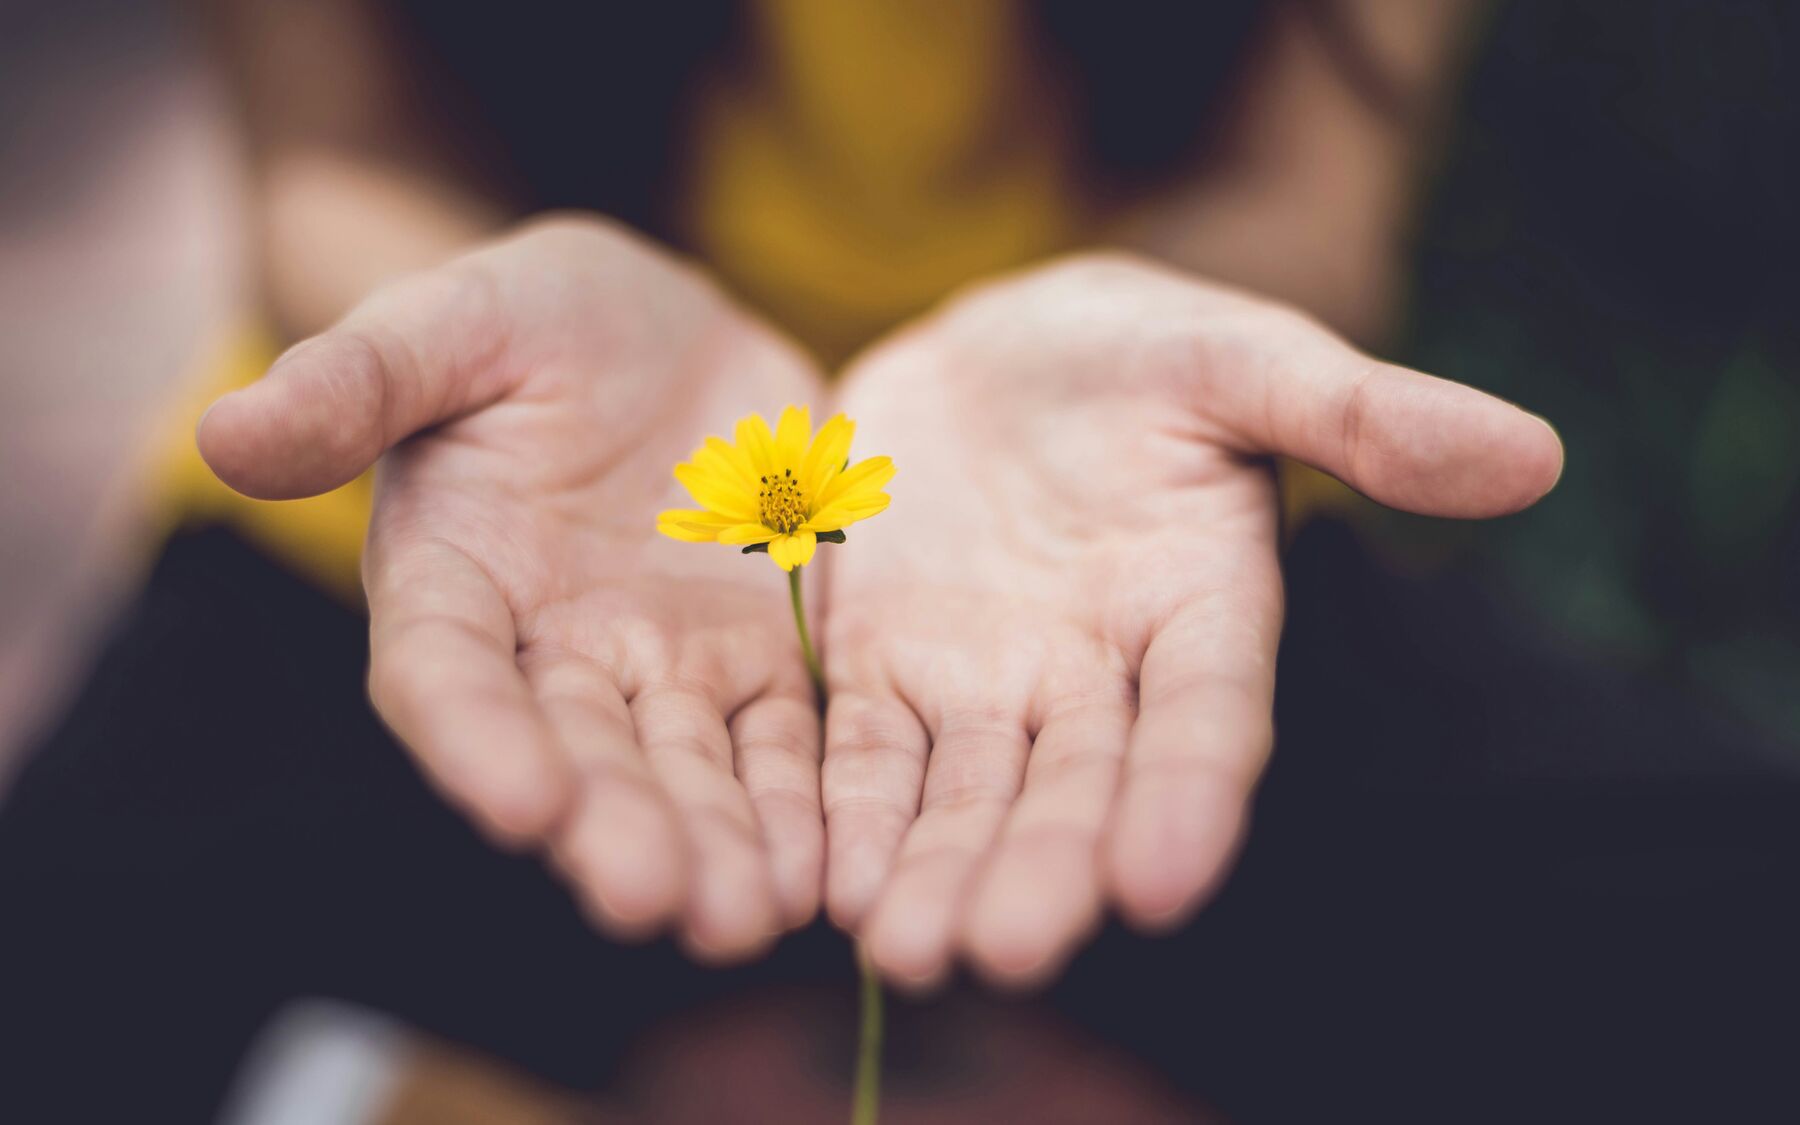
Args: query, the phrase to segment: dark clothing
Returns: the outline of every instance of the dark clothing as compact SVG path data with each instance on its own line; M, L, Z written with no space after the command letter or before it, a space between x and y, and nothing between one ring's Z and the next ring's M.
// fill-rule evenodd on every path
M504 19L485 6L397 0L389 5L394 41L404 43L426 98L458 126L453 142L469 175L501 188L524 212L556 207L594 209L675 243L684 233L668 210L684 159L685 115L715 72L741 65L758 40L748 6L728 0L689 0L680 4L611 5L586 9L540 0L509 3ZM1256 0L1215 0L1194 6L1150 0L1117 0L1102 6L1075 0L1050 0L1028 8L1033 52L1040 66L1068 81L1090 189L1103 193L1149 187L1191 167L1269 6ZM1361 45L1347 42L1343 53L1356 56Z

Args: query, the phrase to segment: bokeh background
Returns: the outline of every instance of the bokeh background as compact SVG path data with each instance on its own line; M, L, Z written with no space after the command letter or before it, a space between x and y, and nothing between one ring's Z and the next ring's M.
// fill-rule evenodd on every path
M1408 258L1403 324L1384 354L1510 397L1554 421L1569 451L1560 487L1532 512L1482 526L1413 519L1340 498L1294 528L1276 762L1241 871L1191 935L1161 945L1110 932L1048 997L1008 1002L966 990L896 1015L894 1120L1616 1119L1620 1112L1742 1121L1793 1113L1793 893L1800 860L1800 6L1776 0L1520 0L1491 6L1436 156ZM762 975L699 980L662 948L597 962L554 886L479 847L362 720L319 729L281 713L325 760L381 759L362 805L315 839L303 827L256 872L211 857L237 828L111 862L196 792L149 760L124 782L104 759L48 762L40 749L109 705L89 677L147 675L156 651L118 646L126 611L178 628L187 601L133 602L155 564L196 590L210 579L161 555L169 526L151 491L171 426L252 306L247 151L219 77L181 9L112 0L12 3L0 8L0 779L0 875L0 971L15 999L0 1068L29 1068L73 1121L132 1104L140 1120L346 1121L833 1120L849 1016L847 962L823 934L802 935ZM361 643L352 611L260 637L292 659ZM261 774L254 756L210 763L209 798L311 785L310 773ZM553 935L541 966L492 980L478 957L537 927ZM237 614L302 597L276 579L232 587ZM320 885L327 916L293 916L264 885ZM256 685L197 665L189 681L257 710ZM433 848L450 849L474 876L436 883ZM436 955L404 935L461 934ZM417 835L395 849L388 808ZM353 666L331 683L359 692Z
M173 9L154 4L102 1L65 4L7 3L0 14L0 326L0 530L0 755L11 764L26 733L69 689L113 600L128 586L152 545L134 538L144 499L132 486L183 377L191 378L243 301L244 216L238 151L219 90Z

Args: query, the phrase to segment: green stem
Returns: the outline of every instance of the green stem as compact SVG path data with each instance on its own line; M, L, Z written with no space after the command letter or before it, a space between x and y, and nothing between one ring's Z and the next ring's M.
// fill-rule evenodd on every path
M858 1051L853 1085L851 1125L876 1125L879 1113L883 1024L883 998L879 979L870 960L858 946L857 959L859 972L861 1014ZM801 587L801 566L789 571L791 597L795 621L806 665L814 686L817 699L822 707L826 698L825 682L806 619Z
M801 567L797 566L789 571L790 589L794 615L806 665L818 699L822 704L825 698L825 684L821 666L812 643L805 613L801 588Z
M880 1102L881 1064L883 1029L883 1000L880 982L871 961L859 946L857 956L861 986L861 1016L859 1046L853 1089L851 1125L876 1125Z

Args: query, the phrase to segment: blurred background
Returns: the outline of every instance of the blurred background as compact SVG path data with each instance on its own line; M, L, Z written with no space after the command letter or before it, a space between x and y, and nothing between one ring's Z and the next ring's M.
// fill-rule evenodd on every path
M10 766L27 731L64 695L88 655L95 628L150 545L133 540L145 501L131 483L181 385L217 346L244 300L246 242L241 157L222 98L192 37L181 32L173 11L157 5L110 2L36 5L14 2L0 9L0 183L0 331L7 341L0 367L0 743Z
M443 165L482 185L476 205L433 210L434 231L570 204L617 212L697 254L831 360L968 277L1093 240L1144 242L1186 212L1143 207L1207 136L1205 105L1235 106L1296 10L1347 98L1384 103L1383 51L1431 94L1385 261L1335 296L1319 281L1366 232L1355 156L1311 156L1321 230L1220 204L1197 221L1259 234L1168 256L1305 304L1380 354L1496 392L1552 420L1569 450L1559 488L1532 512L1481 526L1405 518L1289 470L1291 612L1278 705L1280 745L1239 874L1191 932L1157 943L1110 931L1046 997L1004 1001L967 988L895 1016L892 1120L1618 1119L1793 1119L1794 890L1800 850L1800 7L1777 0L1519 0L1483 5L1240 4L1183 16L1156 4L900 6L866 30L830 4L678 4L676 17L399 4L382 35L435 48L397 88L363 85L323 6L10 1L0 8L0 787L0 1027L14 1119L308 1121L837 1120L848 1063L850 962L828 933L802 934L756 971L704 975L664 948L605 953L534 864L491 854L424 790L362 704L353 557L365 495L274 516L210 491L190 452L195 404L261 366L335 300L279 276L298 234L273 229L268 149L292 122L266 106L309 80L459 124ZM745 58L849 51L860 34L882 45L924 146L948 146L958 98L1014 106L984 180L919 178L925 205L857 227L814 230L807 196L754 147L772 96ZM470 60L498 21L568 30L485 69ZM1408 36L1454 8L1453 49L1415 66ZM628 161L682 170L681 214ZM806 275L798 246L829 248L831 285ZM499 95L533 50L548 78ZM1045 186L1100 168L1073 204ZM1036 47L982 51L1016 24ZM830 67L792 67L830 94ZM837 308L820 289L875 293Z

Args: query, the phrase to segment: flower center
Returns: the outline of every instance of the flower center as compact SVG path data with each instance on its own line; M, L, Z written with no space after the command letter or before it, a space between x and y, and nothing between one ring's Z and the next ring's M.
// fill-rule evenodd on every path
M792 533L807 517L806 505L798 483L793 477L791 469L784 469L780 477L772 474L761 477L762 487L759 494L760 519L764 526L784 534Z

